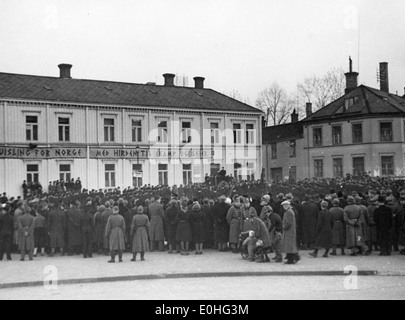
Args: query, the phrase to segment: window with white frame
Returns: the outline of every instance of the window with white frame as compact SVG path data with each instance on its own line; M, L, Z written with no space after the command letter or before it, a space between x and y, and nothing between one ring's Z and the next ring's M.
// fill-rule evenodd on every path
M111 118L105 118L104 121L104 142L114 142L115 140L115 119Z
M323 145L323 139L322 128L314 128L313 131L313 141L314 147L319 147Z
M27 178L26 180L28 184L35 182L39 182L39 165L37 164L27 164Z
M357 124L353 124L352 127L353 143L355 144L362 143L363 141L363 128L362 123L355 123Z
M220 136L219 123L213 122L214 123L210 123L211 135L211 144L214 145L220 144Z
M71 179L71 165L69 164L60 164L59 167L59 173L60 181L62 181L69 182Z
M254 145L255 143L255 135L254 124L247 124L246 127L246 144L249 145Z
M314 160L315 177L318 178L323 178L324 174L323 160L321 159L316 159L318 160Z
M242 181L243 176L242 175L243 171L242 173L242 165L239 163L235 163L234 166L234 178L238 181Z
M290 145L290 156L291 158L295 158L296 156L296 140L290 140L289 147Z
M70 118L64 117L59 117L58 120L58 129L59 141L62 142L69 142L70 140Z
M133 176L133 187L138 188L142 187L143 185L143 165L141 164L133 164L132 168Z
M183 185L186 186L192 184L192 165L190 164L183 164Z
M332 144L335 145L341 145L342 143L342 126L333 126L332 129Z
M168 143L168 122L166 121L160 121L158 124L158 142L161 143Z
M115 164L105 164L105 187L108 188L115 188L116 186L116 177Z
M343 159L341 158L337 158L333 159L333 167L334 177L337 178L343 178Z
M233 124L233 130L234 140L234 144L242 144L242 131L241 124Z
M28 115L26 117L26 140L29 141L38 141L38 116L34 116Z
M381 159L382 175L385 176L393 176L395 172L394 171L394 157L392 156L382 156Z
M182 143L190 143L192 142L191 129L191 122L182 122Z
M159 164L158 167L158 173L159 185L164 186L168 186L168 165L166 164Z
M255 164L253 163L247 163L247 181L254 181L255 179Z
M132 119L131 123L132 135L132 142L137 143L141 143L142 141L142 120L140 119Z

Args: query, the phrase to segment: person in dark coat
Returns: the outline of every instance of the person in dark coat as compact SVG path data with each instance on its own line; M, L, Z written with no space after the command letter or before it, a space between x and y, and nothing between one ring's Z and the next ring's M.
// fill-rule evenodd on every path
M5 254L8 261L12 261L11 253L11 249L13 240L14 230L14 220L7 207L5 207L0 209L0 261L3 261L4 255Z
M219 204L214 207L214 221L215 241L218 245L218 250L222 252L227 250L227 244L229 240L229 226L226 219L229 210L231 206L224 202L226 201L226 196L221 196L219 200Z
M196 253L196 255L202 255L203 253L203 245L205 240L204 237L204 213L201 209L201 205L197 203L193 205L192 210L190 215L190 219L192 230L193 241L195 245Z
M178 225L176 235L176 241L180 243L181 247L181 255L189 256L189 244L192 240L192 232L190 224L190 215L188 207L188 203L187 200L183 200L181 204L181 208L178 214L177 223Z
M150 247L151 252L153 252L155 248L155 245L157 242L159 251L164 251L164 245L163 247L164 239L164 226L163 222L164 216L164 209L160 202L161 202L161 198L156 199L156 202L152 197L151 202L149 207L150 221L149 238L151 242Z
M132 244L133 259L130 261L135 262L137 258L137 254L140 253L141 257L141 261L145 261L145 252L149 252L149 230L150 224L148 216L144 213L144 209L141 205L137 209L137 214L133 218L131 225L130 232L131 239L133 239Z
M204 240L205 238L204 246L205 248L210 249L214 248L214 227L213 212L214 202L212 199L212 203L209 199L204 199L203 204L202 210L204 213L204 233L205 231Z
M321 201L321 211L319 214L317 226L317 233L316 240L315 244L316 248L314 252L310 254L312 257L317 258L319 250L323 248L325 249L324 258L328 258L330 249L332 246L332 215L328 208L330 204L326 201Z
M83 248L83 256L86 260L86 258L92 258L93 254L94 232L95 227L94 220L95 209L90 202L82 212L82 215L80 219L80 227L82 236Z
M393 217L391 234L392 243L394 252L399 252L399 245L400 235L402 230L403 224L403 211L401 206L397 199L392 195L387 198L386 203L387 201L387 206L391 208Z
M105 226L103 220L103 213L104 213L106 209L104 205L100 206L99 206L98 210L94 216L93 219L93 223L95 230L95 238L94 240L95 244L95 248L98 255L101 255L103 252L104 244Z
M378 199L378 208L375 209L374 215L374 219L376 223L379 243L380 249L381 251L380 256L390 256L392 248L391 241L392 220L393 218L392 209L386 205L385 197L381 196Z
M230 230L229 242L233 253L238 253L238 249L239 237L241 233L241 225L242 225L241 221L243 218L243 209L241 209L242 205L239 199L236 199L233 204L233 205L229 210L226 217Z
M337 256L337 251L336 253L337 248L341 248L342 255L345 255L346 233L346 228L344 220L344 210L340 206L340 200L336 198L332 201L333 207L329 210L332 216L332 230L333 240L332 242L333 246L333 250L331 254L333 256Z
M51 252L50 257L53 257L58 247L61 251L61 254L64 255L65 241L66 218L66 214L64 208L61 204L57 202L54 208L50 211L49 215L48 224L50 236L50 240Z
M45 253L46 239L46 222L47 224L45 217L38 211L37 210L37 214L34 220L35 220L34 235L35 242L34 257L36 257L39 249L41 257L42 255L43 257Z
M306 195L305 200L300 208L301 222L301 227L303 247L305 249L313 249L315 241L316 235L316 231L318 216L318 208L312 198Z
M369 221L369 235L368 237L369 241L368 245L370 254L374 251L380 251L380 249L378 246L377 229L375 221L375 211L378 206L377 207L378 196L374 196L370 199L369 204L368 208L367 206L368 211Z
M82 211L80 208L81 203L77 200L67 212L67 224L68 240L69 256L73 256L76 252L77 255L81 250L82 243L80 225L80 220L82 216Z
M125 249L125 232L126 228L125 221L123 217L119 215L119 210L118 206L113 208L113 213L108 219L105 232L105 236L109 241L109 246L111 255L111 259L108 263L115 263L115 258L118 252L119 258L119 262L122 263L123 252Z
M129 248L131 243L130 230L129 226L131 225L133 216L132 215L129 209L125 206L125 202L123 198L120 198L118 201L119 213L124 219L126 223L127 229L126 228L125 238L126 248Z
M24 208L25 214L18 219L19 239L19 248L21 252L21 261L25 261L25 256L28 251L29 254L29 260L33 260L33 255L35 243L34 242L34 234L35 222L34 217L30 215L31 209L27 206Z
M179 249L176 241L177 225L177 218L179 209L177 207L177 200L174 200L170 201L169 206L166 210L165 213L164 218L166 229L166 239L168 243L169 247L169 254L174 254L174 250L177 246L177 252L178 250Z

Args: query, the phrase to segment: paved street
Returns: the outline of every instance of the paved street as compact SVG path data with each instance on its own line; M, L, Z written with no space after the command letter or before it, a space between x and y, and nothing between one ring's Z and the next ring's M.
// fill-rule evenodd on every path
M310 299L328 299L351 300L363 299L367 300L384 299L405 299L405 277L360 277L358 281L358 290L346 290L344 286L345 277L248 277L230 278L226 277L219 280L211 278L137 281L59 286L57 290L46 290L42 287L10 289L0 290L0 300L17 299L27 300L36 299L44 300L109 299L139 299L146 300L150 299L177 300L206 300L210 299L217 300L245 300Z
M322 258L314 259L309 257L309 252L301 252L302 260L299 264L292 266L274 263L258 264L245 261L238 255L207 250L203 256L191 255L187 257L162 253L148 253L146 262L130 263L130 254L124 255L124 264L107 264L108 257L100 256L85 260L78 256L72 257L38 258L31 262L19 262L16 255L13 262L0 262L0 299L134 299L242 299L247 297L254 299L401 299L405 296L405 271L403 267L405 260L405 256L395 255L388 257L380 257L376 254L370 257L359 257L339 256L326 259ZM359 274L366 271L376 272L379 276L358 277L358 290L349 291L344 288L345 278L343 271L348 266L356 267ZM56 272L59 283L58 290L45 290L43 285L51 272ZM312 276L306 275L307 271L315 274ZM319 276L331 273L331 276Z

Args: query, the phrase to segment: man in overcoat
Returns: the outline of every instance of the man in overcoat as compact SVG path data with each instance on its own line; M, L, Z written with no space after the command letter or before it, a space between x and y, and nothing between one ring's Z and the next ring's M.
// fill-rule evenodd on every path
M159 197L156 201L152 198L149 206L150 222L149 234L150 246L150 251L153 252L155 248L155 245L157 242L159 251L164 251L164 222L163 224L164 218L164 209L160 202L162 201Z
M297 242L296 225L296 221L294 212L291 207L290 201L283 201L282 206L284 211L283 224L283 236L284 234L283 243L283 251L287 256L287 260L286 264L293 264L297 263L300 259L298 253Z
M14 221L13 217L9 214L9 208L5 207L0 209L0 261L2 261L5 253L6 254L7 260L10 261L12 260L11 253L11 248L13 239L14 229Z
M34 242L34 234L35 222L34 217L30 215L31 210L27 205L24 210L25 212L23 216L19 217L18 221L19 239L19 248L21 252L21 261L24 261L26 253L28 252L30 261L34 260L33 259L33 255L35 243Z
M378 208L375 209L374 215L374 219L376 223L377 228L377 232L381 251L380 256L390 256L392 251L391 233L393 216L392 210L388 205L387 207L385 199L382 195L378 199Z

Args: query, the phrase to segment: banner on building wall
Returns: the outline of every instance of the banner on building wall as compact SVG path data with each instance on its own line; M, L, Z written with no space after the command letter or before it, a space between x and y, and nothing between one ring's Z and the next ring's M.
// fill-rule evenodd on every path
M104 159L109 160L116 159L114 160L121 159L143 160L149 158L149 149L137 149L135 148L131 149L121 148L123 149L100 148L90 148L90 159Z
M38 160L45 159L64 159L87 158L87 152L86 148L68 148L70 147L62 148L37 148L33 149L21 147L0 147L0 158L15 159L31 159L29 160L38 159Z
M165 160L163 159L171 160L175 159L182 160L205 159L211 159L213 153L211 149L202 149L198 147L186 147L182 148L153 148L149 150L149 159L158 160Z

